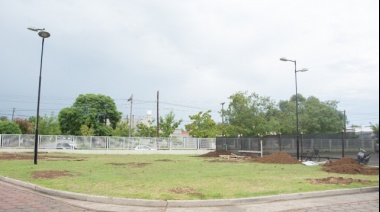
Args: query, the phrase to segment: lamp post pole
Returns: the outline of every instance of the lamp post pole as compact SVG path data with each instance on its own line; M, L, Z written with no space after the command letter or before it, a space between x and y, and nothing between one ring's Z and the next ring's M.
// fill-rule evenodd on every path
M280 58L281 61L289 61L294 63L295 69L295 79L296 97L296 135L297 133L296 137L297 153L296 151L297 156L297 160L299 160L300 156L299 151L300 147L299 134L299 127L298 110L298 103L299 105L298 96L297 79L297 72L305 72L309 70L306 68L300 69L302 70L297 70L296 61L297 60L291 60L284 58Z
M131 138L131 133L132 119L132 109L133 97L133 93L130 98L127 100L131 102L130 113L130 117L129 120L130 118L129 123L129 138Z
M27 28L32 31L36 31L41 38L42 36L42 44L41 55L40 64L39 81L38 92L37 111L36 119L35 134L34 155L34 164L37 164L38 148L38 141L39 133L38 129L39 125L39 115L40 99L41 83L42 67L44 44L44 39L50 37L50 33L45 31L44 32L45 28L41 29L31 27Z

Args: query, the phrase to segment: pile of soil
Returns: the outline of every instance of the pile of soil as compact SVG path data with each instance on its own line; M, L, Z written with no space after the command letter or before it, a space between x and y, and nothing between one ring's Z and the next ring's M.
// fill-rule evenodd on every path
M357 161L351 158L342 158L334 162L327 163L323 165L322 170L329 172L344 174L355 174L374 175L379 175L379 169L377 168L367 168L362 165L358 164Z
M207 154L200 155L197 157L219 157L221 155L232 155L232 153L228 151L224 150L214 150L216 151L205 153Z
M295 158L288 154L284 152L278 151L280 152L275 152L271 154L261 157L251 159L251 161L255 162L264 163L284 164L300 164L302 163Z

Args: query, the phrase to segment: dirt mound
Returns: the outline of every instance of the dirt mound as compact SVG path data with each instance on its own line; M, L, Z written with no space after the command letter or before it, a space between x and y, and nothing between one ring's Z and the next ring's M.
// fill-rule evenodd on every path
M323 171L330 172L344 174L355 174L374 175L379 175L379 169L377 168L367 168L362 165L358 164L354 159L350 158L342 158L334 162L324 164L322 168Z
M197 157L219 157L221 155L231 155L232 153L228 151L224 150L214 150L216 151L205 153L207 154L200 155Z
M250 159L252 160L250 161L264 163L285 164L301 164L301 162L294 158L290 155L284 152L279 151L262 157Z

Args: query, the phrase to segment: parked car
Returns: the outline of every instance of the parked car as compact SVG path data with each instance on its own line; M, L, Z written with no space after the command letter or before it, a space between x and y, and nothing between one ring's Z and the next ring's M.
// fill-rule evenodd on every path
M75 141L72 142L68 144L73 148L71 149L77 149L77 145Z
M68 143L57 143L56 148L57 149L72 149L73 147Z
M157 150L146 145L139 145L135 147L135 150Z

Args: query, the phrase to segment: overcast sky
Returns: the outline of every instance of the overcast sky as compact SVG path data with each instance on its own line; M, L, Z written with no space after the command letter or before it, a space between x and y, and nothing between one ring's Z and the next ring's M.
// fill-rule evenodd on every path
M174 0L0 0L0 116L27 118L36 114L42 38L35 32L26 29L31 26L46 29L52 37L45 39L43 62L40 115L50 115L52 111L57 115L62 108L70 107L80 94L102 94L112 97L124 119L130 112L130 103L126 100L133 94L134 99L132 107L135 118L144 117L149 109L155 118L157 112L156 101L159 90L159 115L163 116L172 110L177 119L184 119L183 124L188 124L190 120L188 116L211 109L215 122L221 122L220 111L225 101L224 109L228 106L230 96L239 91L246 91L270 98L275 101L288 100L295 94L295 63L279 61L282 56L297 61L297 69L308 68L308 72L297 73L298 83L298 93L305 97L314 96L322 101L333 100L339 101L338 109L346 112L350 125L366 125L379 123L379 0L373 0Z

